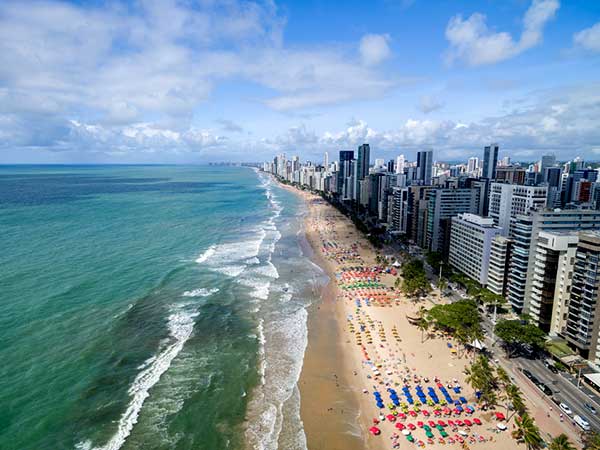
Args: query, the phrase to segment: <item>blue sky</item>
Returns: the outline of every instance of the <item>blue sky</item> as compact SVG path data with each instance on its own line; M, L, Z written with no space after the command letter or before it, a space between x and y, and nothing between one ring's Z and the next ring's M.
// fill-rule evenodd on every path
M191 163L224 160L257 162L282 151L318 161L325 150L331 154L369 141L374 157L391 157L402 153L412 158L418 149L433 148L437 160L457 160L480 154L485 143L500 142L501 154L520 160L532 160L550 151L562 160L581 155L592 161L600 157L600 2L547 0L427 1L421 0L260 2L197 0L79 1L5 1L0 2L0 163L32 162Z

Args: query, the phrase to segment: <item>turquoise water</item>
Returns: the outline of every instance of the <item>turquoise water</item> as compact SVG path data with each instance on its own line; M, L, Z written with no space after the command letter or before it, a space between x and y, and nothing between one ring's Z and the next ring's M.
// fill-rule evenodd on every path
M306 306L314 300L322 274L309 260L300 227L303 211L297 197L272 185L268 178L247 168L156 166L0 166L0 351L0 449L207 449L242 448L245 443L256 448L306 448L299 418L297 380L306 343Z

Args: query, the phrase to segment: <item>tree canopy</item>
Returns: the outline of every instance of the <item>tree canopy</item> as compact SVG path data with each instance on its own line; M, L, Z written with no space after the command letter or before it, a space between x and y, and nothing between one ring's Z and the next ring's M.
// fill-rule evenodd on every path
M403 280L401 289L406 295L413 296L422 295L430 291L431 289L426 273L424 269L423 262L417 259L413 259L402 265L402 272Z
M545 341L545 333L535 325L519 320L501 320L496 325L494 330L496 335L505 343L506 349L509 357L513 355L525 345L529 345L538 348L542 347Z
M466 376L466 380L477 392L478 390L481 394L478 400L488 405L494 405L497 400L497 392L499 385L499 379L494 370L489 363L489 359L483 355L479 355L471 365L471 366L465 369Z
M478 309L476 303L472 300L461 300L453 303L436 305L429 310L429 317L434 322L435 326L446 331L452 332L459 341L464 344L469 344L475 339L480 339L482 336L481 321Z

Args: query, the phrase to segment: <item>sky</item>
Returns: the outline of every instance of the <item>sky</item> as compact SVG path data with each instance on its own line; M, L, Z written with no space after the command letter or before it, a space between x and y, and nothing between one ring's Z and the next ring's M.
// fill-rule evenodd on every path
M482 155L484 145L497 141L501 155L528 162L550 152L563 161L579 155L588 160L600 160L600 0L489 0L273 1L209 0L55 1L0 0L0 163L200 163L216 161L264 161L281 152L320 163L326 150L332 160L339 151L370 143L372 158L391 158L402 153L412 160L418 150L433 149L435 161L454 161Z

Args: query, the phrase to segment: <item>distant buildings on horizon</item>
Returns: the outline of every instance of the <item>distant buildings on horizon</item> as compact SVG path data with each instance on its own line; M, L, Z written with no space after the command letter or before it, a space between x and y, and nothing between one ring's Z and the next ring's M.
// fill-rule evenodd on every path
M339 151L337 160L330 159L329 151L324 153L322 161L301 163L297 155L289 159L282 153L262 165L262 169L296 185L320 192L371 228L392 237L402 238L429 251L439 252L449 265L506 299L515 312L528 314L532 322L555 338L562 338L583 358L596 368L600 368L600 318L600 182L597 169L578 157L559 164L554 155L548 154L526 166L512 163L508 156L499 157L500 145L493 143L484 147L481 157L473 155L463 163L452 164L434 161L433 150L417 151L416 161L410 161L402 154L391 160L377 159L371 165L370 144L362 144L356 151L348 149Z

